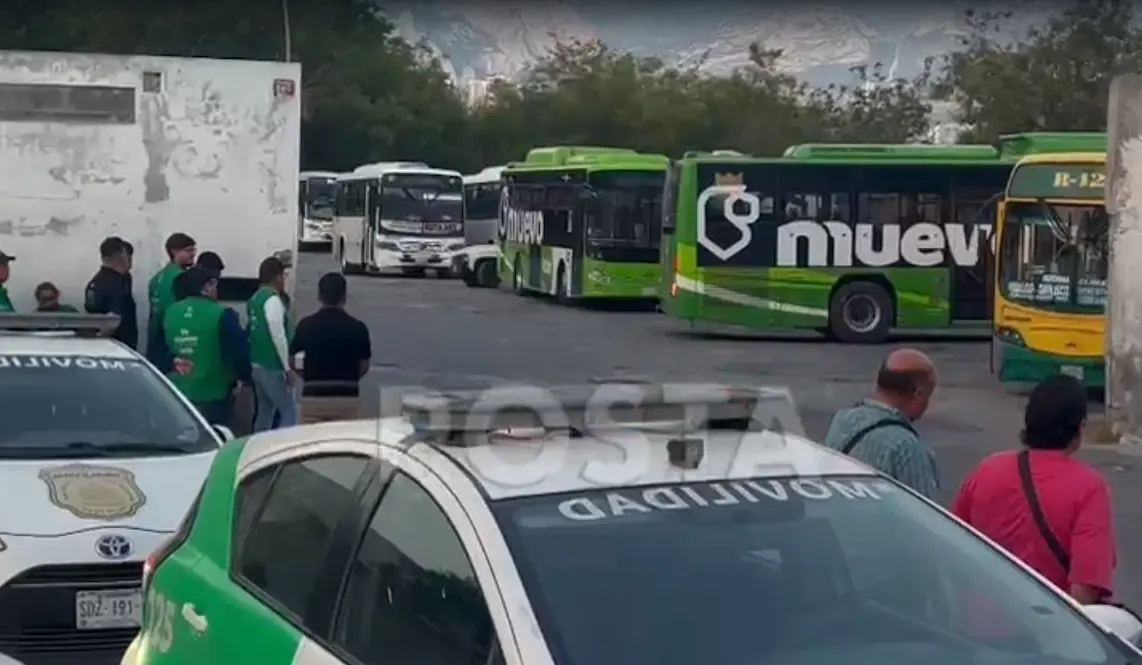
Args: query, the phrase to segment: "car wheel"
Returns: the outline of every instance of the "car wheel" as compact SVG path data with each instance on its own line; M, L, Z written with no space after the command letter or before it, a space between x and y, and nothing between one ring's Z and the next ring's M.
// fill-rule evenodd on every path
M484 259L478 262L477 261L475 282L480 286L487 288L495 288L499 283L499 277L497 273L497 262L493 259Z

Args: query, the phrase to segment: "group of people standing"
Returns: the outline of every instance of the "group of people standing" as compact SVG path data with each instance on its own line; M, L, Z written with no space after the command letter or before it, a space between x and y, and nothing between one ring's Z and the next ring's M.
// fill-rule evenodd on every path
M367 371L371 355L370 335L364 324L344 311L348 286L342 274L328 273L320 278L317 293L322 307L293 326L286 286L287 264L277 257L264 258L258 269L259 286L245 304L246 328L235 310L219 302L219 287L225 266L216 252L198 252L195 239L184 233L173 233L163 245L169 262L149 280L147 291L149 310L145 352L147 359L169 379L211 424L233 424L236 396L243 385L254 388L253 432L310 422L355 418L359 411L359 383ZM111 337L136 350L140 341L137 306L133 289L134 246L122 237L108 237L99 246L101 266L85 287L84 308L87 313L116 314L120 319ZM78 311L59 302L59 289L47 282L36 287L37 311ZM0 251L0 312L15 312L4 286L12 257Z
M1103 476L1074 456L1082 444L1087 418L1088 393L1077 379L1057 374L1041 381L1030 393L1024 413L1020 450L1003 451L987 457L965 478L952 504L952 512L1083 604L1105 603L1113 598L1116 547L1110 489ZM913 426L926 412L937 385L936 365L924 354L914 349L902 349L890 354L880 368L872 396L835 414L825 444L868 464L935 501L939 486L936 453Z

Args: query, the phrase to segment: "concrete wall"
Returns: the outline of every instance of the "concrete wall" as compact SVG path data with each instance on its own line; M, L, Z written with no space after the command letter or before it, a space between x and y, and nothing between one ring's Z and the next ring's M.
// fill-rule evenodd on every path
M297 206L300 136L300 65L244 61L17 52L0 52L0 250L17 256L8 287L17 309L31 309L33 285L48 279L62 288L64 302L81 305L83 286L98 267L98 243L108 235L120 235L136 245L135 286L141 317L146 315L145 283L166 260L162 245L170 233L183 230L197 239L200 250L219 251L227 266L227 276L255 276L259 261L284 248L296 252ZM33 87L26 84L79 85L75 90ZM292 81L294 95L285 94L278 81Z
M1113 433L1124 443L1142 444L1142 272L1139 268L1142 257L1142 75L1118 76L1112 83L1108 115L1108 186L1106 190L1107 208L1111 216L1108 292L1107 361L1107 415Z

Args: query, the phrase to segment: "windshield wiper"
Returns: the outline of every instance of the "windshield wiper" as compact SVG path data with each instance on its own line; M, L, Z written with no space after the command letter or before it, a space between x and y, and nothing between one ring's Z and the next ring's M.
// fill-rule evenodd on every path
M1052 233L1058 241L1067 245L1073 245L1073 242L1067 229L1054 207L1043 198L1039 198L1038 202L1052 232Z
M197 451L186 445L163 444L144 442L113 442L105 444L96 444L86 441L77 441L67 444L66 448L73 451L100 451L107 454L189 454Z

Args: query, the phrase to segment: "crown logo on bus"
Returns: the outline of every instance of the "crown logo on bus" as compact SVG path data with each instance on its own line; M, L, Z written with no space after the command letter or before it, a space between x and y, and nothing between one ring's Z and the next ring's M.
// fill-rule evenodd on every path
M720 186L740 186L744 185L743 177L743 173L715 173L715 185Z

